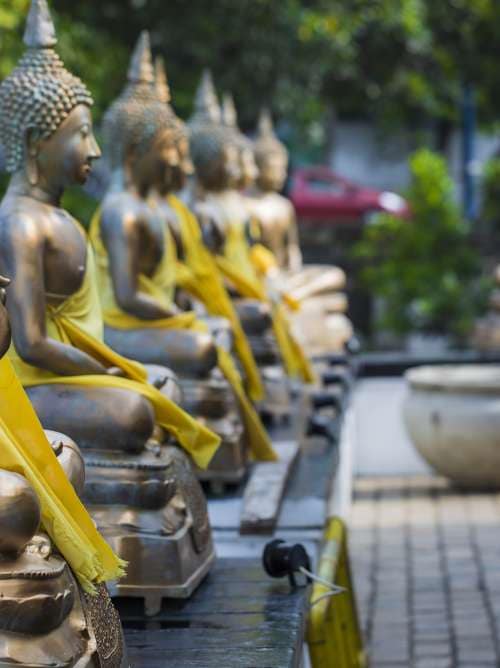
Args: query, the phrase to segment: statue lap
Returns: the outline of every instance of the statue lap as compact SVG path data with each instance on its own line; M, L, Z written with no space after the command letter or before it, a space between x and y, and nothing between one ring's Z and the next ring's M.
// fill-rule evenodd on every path
M153 408L147 400L135 392L118 388L90 387L77 387L63 383L54 385L40 385L27 388L27 393L44 428L65 433L77 442L82 449L117 450L125 452L137 452L143 449L146 442L152 435L154 427L154 417Z
M105 339L107 344L122 355L139 361L145 364L160 364L185 377L206 378L217 364L217 351L211 334L202 332L186 330L149 329L120 330L106 326L105 331Z

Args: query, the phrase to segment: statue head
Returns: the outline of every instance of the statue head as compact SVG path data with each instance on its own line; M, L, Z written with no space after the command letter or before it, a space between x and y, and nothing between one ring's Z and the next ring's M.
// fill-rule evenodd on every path
M182 190L186 183L187 178L194 173L194 167L191 158L189 140L189 132L187 126L176 114L171 105L171 93L163 60L160 56L155 59L155 87L158 98L165 104L172 117L173 122L177 124L176 143L178 154L178 164L172 167L172 186L171 190L176 191Z
M207 191L219 191L232 187L235 180L239 179L240 170L238 149L234 141L234 133L229 131L222 123L221 111L210 72L205 69L195 99L195 111L190 121L190 149L198 181Z
M258 127L258 134L254 145L255 157L259 174L257 182L260 188L265 191L280 191L284 184L287 176L288 164L288 152L285 146L279 141L274 132L272 120L270 114L266 109L261 112Z
M54 49L57 41L46 0L32 0L24 36L26 51L15 69L0 85L0 140L5 152L6 168L9 173L23 173L31 185L61 190L76 183L83 184L88 177L93 161L101 155L94 137L90 111L93 101L90 93L81 80L68 71Z
M176 144L179 133L179 126L166 103L159 98L154 83L154 73L148 32L142 31L132 57L128 73L128 82L125 88L105 114L102 128L106 155L113 170L123 170L128 183L134 185L141 196L145 196L153 189L161 193L168 192L172 179L172 170L178 166L179 158Z
M237 112L232 94L226 93L223 98L222 115L223 124L232 134L239 158L239 178L234 178L233 187L239 190L245 190L254 184L258 175L258 171L254 155L253 143L239 130L238 123Z

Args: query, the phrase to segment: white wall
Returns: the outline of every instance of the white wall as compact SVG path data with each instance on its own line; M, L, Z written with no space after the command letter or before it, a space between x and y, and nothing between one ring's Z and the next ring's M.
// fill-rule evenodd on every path
M335 146L331 160L332 168L340 174L362 185L369 186L379 189L404 190L408 184L409 174L407 163L409 155L417 148L416 137L407 132L379 132L371 123L358 121L339 121L335 133ZM475 140L475 171L479 174L483 164L499 146L499 139L493 135L477 133ZM450 171L457 185L457 196L460 197L461 181L461 163L460 159L461 143L460 131L455 131L450 140L449 155Z

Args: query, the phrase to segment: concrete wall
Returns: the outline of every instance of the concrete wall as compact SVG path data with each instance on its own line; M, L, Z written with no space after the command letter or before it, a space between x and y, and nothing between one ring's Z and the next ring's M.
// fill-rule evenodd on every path
M340 121L336 129L335 138L335 147L330 161L334 170L360 184L380 189L401 191L406 188L409 178L407 163L408 157L418 146L416 137L408 132L381 133L371 123L354 121ZM475 143L475 157L474 170L479 177L483 164L499 146L499 141L495 136L477 132ZM449 150L449 161L451 174L457 185L457 197L460 197L461 185L460 132L456 131L451 138ZM420 141L423 135L419 135Z

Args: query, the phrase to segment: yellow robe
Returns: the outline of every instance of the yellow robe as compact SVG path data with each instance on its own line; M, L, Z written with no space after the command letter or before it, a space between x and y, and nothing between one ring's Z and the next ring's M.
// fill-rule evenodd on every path
M90 237L97 259L99 291L101 298L104 322L110 326L120 329L143 329L147 328L164 329L189 329L206 332L208 329L206 324L196 319L195 313L190 312L182 313L171 317L153 320L141 320L127 313L120 308L116 301L109 269L109 258L100 233L100 210L98 210L91 221ZM255 409L247 396L238 370L230 354L222 348L218 347L218 366L234 391L240 406L247 433L251 454L255 459L263 461L273 461L277 458L268 435ZM181 269L178 265L175 243L170 232L166 227L166 249L152 277L148 277L140 274L138 278L139 289L166 308L170 308L172 304L177 271Z
M234 223L228 226L223 256L217 256L217 265L224 276L242 296L269 303L272 305L273 328L285 368L289 376L299 378L307 382L315 382L315 374L303 350L292 334L283 303L277 302L271 302L265 287L259 277L254 263L252 259L250 247L246 238L243 223Z
M116 579L123 575L125 563L117 557L96 529L94 523L72 487L47 440L41 425L9 359L4 356L0 361L0 467L23 475L33 487L40 501L43 526L77 577L82 587L92 594L94 590L93 583Z
M28 386L44 384L62 384L80 387L98 387L124 389L138 393L150 401L153 407L157 423L175 436L179 442L191 455L198 466L206 468L220 444L220 438L188 414L154 387L147 382L147 372L141 364L121 356L103 342L103 325L92 248L89 243L87 250L87 264L83 282L79 290L56 307L46 304L46 330L49 337L82 350L108 368L114 366L120 368L126 377L118 377L104 374L96 375L60 376L46 370L28 364L20 358L13 344L10 348L8 354L23 385Z
M250 398L255 401L261 400L265 396L259 371L237 313L212 255L203 243L200 227L194 215L178 197L170 195L167 201L177 214L180 224L181 237L184 254L183 261L177 263L177 283L203 304L210 315L225 317L231 324L235 342L235 349L245 373Z

